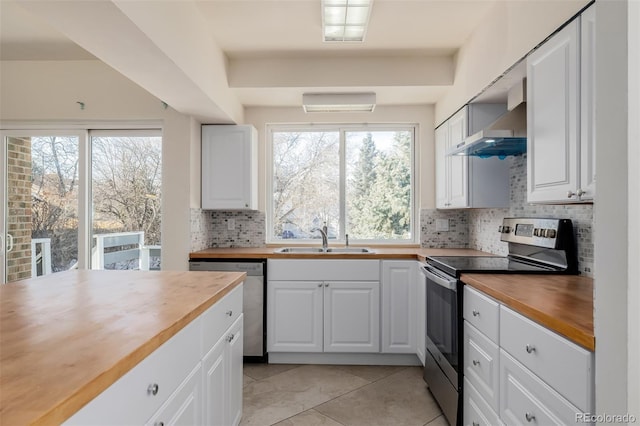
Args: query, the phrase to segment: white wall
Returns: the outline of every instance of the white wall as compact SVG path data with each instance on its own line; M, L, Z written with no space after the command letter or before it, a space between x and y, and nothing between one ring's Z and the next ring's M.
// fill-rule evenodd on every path
M628 112L628 78L638 79L637 75L628 77L627 17L628 1L624 0L596 1L596 130L597 183L598 187L595 214L595 311L594 316L596 344L596 414L624 414L628 412L628 390L630 375L627 367L629 362L638 363L638 359L629 360L628 333L628 293L630 281L628 259L630 241L629 228L630 221L638 221L638 216L629 216L630 208L628 186L630 176L628 169L638 168L638 164L630 165L626 156L630 143L637 144L637 140L629 139L628 120L638 121Z
M100 127L101 123L112 126L116 123L125 129L128 124L137 125L142 122L163 127L163 178L162 269L186 270L188 266L188 255L190 243L190 216L191 192L197 192L199 197L199 187L191 188L195 180L191 173L199 173L199 166L196 172L192 166L192 147L199 147L199 125L191 118L181 114L170 108L165 109L159 100L100 61L1 61L0 66L0 117L4 124L9 123L15 128L17 124L29 127L48 123L59 128L65 125ZM78 101L85 103L85 110L80 109Z
M423 208L435 208L434 143L434 106L377 106L373 113L304 113L301 107L293 108L277 108L253 107L245 109L245 124L251 124L258 130L259 138L259 210L265 211L266 201L266 161L265 152L266 142L265 137L267 124L282 123L290 124L297 123L380 123L390 124L397 123L415 123L419 125L416 137L416 155L419 160L417 181L419 182L418 207Z
M479 93L498 77L585 6L591 0L575 0L559 1L539 0L537 1L497 1L484 20L473 33L458 53L456 60L456 71L453 86L436 105L436 124L441 123L463 105Z
M628 79L629 83L629 132L628 145L629 173L628 177L629 187L629 230L628 275L629 279L628 300L628 375L629 379L628 388L628 412L640 420L640 261L640 219L640 155L640 119L640 112L640 2L632 0L629 4L629 19L628 23L629 35L628 53L629 65Z

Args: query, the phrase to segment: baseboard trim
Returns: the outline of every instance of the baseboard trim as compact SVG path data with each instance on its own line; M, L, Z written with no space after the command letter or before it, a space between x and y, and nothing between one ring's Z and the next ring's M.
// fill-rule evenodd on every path
M321 364L344 365L381 365L404 366L422 366L421 360L414 354L383 354L337 353L276 353L270 352L268 355L268 362L272 364Z

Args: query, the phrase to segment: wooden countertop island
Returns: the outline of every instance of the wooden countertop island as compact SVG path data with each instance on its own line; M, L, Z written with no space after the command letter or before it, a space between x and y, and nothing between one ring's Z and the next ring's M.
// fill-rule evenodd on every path
M501 302L518 312L591 351L595 351L593 288L593 279L575 275L500 274L463 274L460 279L465 283L479 290Z
M59 273L0 286L0 425L60 424L134 367L142 360L243 281L245 273L228 272L76 271Z

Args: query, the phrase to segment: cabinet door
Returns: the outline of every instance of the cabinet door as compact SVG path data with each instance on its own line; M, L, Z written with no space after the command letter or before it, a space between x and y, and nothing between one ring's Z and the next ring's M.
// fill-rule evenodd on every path
M527 151L528 202L576 201L575 195L578 182L579 91L580 87L579 64L579 20L575 20L527 57L527 110L528 130Z
M416 330L415 279L417 271L416 263L412 261L382 261L382 353L416 353L415 340Z
M416 353L423 366L425 365L426 343L426 280L424 275L420 271L421 263L416 263L417 272L415 278L415 285L416 319Z
M379 352L380 348L379 335L379 323L380 319L379 308L379 282L340 282L332 281L324 283L324 352Z
M436 208L445 208L449 207L449 198L448 189L449 185L448 180L448 171L451 165L449 165L451 158L446 156L449 136L448 125L447 121L435 130L435 168L436 190Z
M202 209L257 209L257 141L255 129L251 126L215 125L204 125L202 129Z
M204 425L221 426L226 424L226 413L225 408L229 406L229 394L227 390L226 378L229 374L228 369L227 357L225 356L227 343L225 334L204 357L202 363L203 368L204 406Z
M594 5L581 14L581 73L580 120L581 124L580 141L580 151L581 155L580 164L581 175L580 182L581 200L593 200L595 196L596 167L595 108L595 23L596 17L595 8Z
M228 379L229 407L228 405L229 412L226 424L233 425L238 425L242 416L243 378L243 316L241 316L230 329L227 339L228 345L227 344L228 370L229 374Z
M449 190L450 194L449 207L468 207L468 156L450 156L450 163L449 180L450 186ZM463 142L467 135L467 108L463 108L448 120L449 124L449 141L447 151Z
M268 281L268 304L267 339L269 352L322 352L323 344L323 283L318 281Z
M146 424L150 426L165 425L163 426L178 425L198 425L202 423L201 366L199 362L197 366L185 380Z

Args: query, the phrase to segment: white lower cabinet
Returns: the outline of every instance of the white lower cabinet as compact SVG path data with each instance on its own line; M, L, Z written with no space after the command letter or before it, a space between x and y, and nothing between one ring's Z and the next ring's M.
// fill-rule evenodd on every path
M235 425L239 424L242 411L242 378L243 346L243 317L241 316L216 343L202 360L205 397L204 412L204 424L214 426Z
M130 425L135 424L158 425L238 425L240 420L242 407L242 283L181 330L67 420L64 425Z
M201 366L199 362L198 365L172 395L163 405L151 418L146 424L148 426L196 425L202 424L202 393Z
M268 352L379 352L379 282L321 281L268 281L268 309Z
M594 354L507 307L469 286L465 286L464 293L464 425L498 424L517 425L550 425L583 424L578 415L582 413L592 413L595 407L594 392Z
M578 420L577 414L584 412L569 403L566 399L538 377L519 363L505 351L500 350L500 366L501 370L500 379L500 416L507 425L526 425L530 424L551 425L582 424Z
M382 291L381 321L382 325L382 342L381 353L416 353L416 325L417 321L416 308L416 289L417 263L413 261L404 261L382 260L382 279L381 283Z
M267 284L267 348L270 353L373 353L380 351L380 303L379 260L322 259L316 260L290 259L270 259L268 263L269 280Z
M464 380L463 399L464 403L463 424L470 426L499 426L504 425L497 414L489 405L466 377Z

